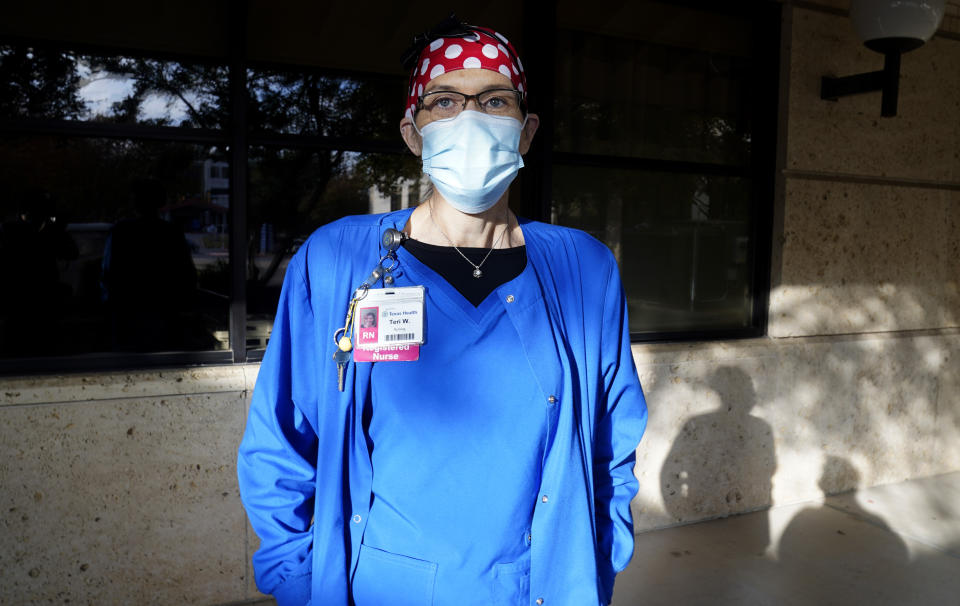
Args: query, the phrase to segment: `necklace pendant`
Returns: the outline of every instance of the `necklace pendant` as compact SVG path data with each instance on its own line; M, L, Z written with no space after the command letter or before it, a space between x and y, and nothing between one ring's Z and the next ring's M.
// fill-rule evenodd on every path
M479 268L475 268L472 273L473 277L475 278L479 278L482 276L482 272Z

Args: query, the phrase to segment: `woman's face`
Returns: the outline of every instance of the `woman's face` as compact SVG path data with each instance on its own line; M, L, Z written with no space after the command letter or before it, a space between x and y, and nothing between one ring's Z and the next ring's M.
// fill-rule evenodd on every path
M431 80L424 88L424 93L439 90L453 90L469 95L474 95L492 89L515 89L510 79L502 74L486 69L460 69L442 74ZM406 117L400 123L402 136L414 155L420 155L422 142L419 135L414 128L410 118ZM522 155L528 151L540 119L534 114L528 114L525 126L521 135L519 150ZM427 111L417 111L414 117L417 128L421 129L432 120ZM465 110L480 111L474 100L469 100ZM523 121L524 116L518 108L514 117L519 121Z

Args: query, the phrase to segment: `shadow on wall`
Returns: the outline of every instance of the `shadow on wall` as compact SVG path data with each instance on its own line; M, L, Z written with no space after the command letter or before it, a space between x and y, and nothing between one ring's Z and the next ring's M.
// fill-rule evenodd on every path
M869 487L960 470L960 330L938 330L707 343L688 348L636 348L636 361L651 409L651 422L637 455L640 490L634 504L636 529L643 531L820 498L818 485L827 452L841 455L859 470L860 485ZM801 318L820 303L812 291L782 312ZM852 476L836 478L831 494L857 489ZM861 313L868 303L849 302L831 312L838 315ZM905 295L904 314L923 302ZM889 311L897 319L900 310Z
M720 396L721 407L711 412L689 418L683 425L663 465L661 472L661 488L664 505L673 523L682 523L771 507L772 478L777 468L772 429L768 423L750 414L757 400L752 379L740 368L722 365L707 378L707 386Z

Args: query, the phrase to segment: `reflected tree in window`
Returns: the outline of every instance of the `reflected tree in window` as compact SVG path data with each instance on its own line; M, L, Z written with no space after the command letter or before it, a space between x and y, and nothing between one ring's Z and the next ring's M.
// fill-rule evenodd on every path
M417 201L420 171L416 158L407 152L397 130L404 100L404 80L396 77L334 76L309 70L277 71L248 68L247 106L248 184L246 199L231 200L229 157L221 140L230 135L228 69L222 64L89 53L23 45L0 46L0 74L11 86L0 87L0 118L12 121L39 120L55 130L68 122L87 122L91 136L15 135L0 152L0 222L14 221L28 191L39 186L56 200L57 216L79 248L79 255L56 257L62 294L49 314L63 320L44 342L43 355L61 355L121 349L143 351L227 348L226 311L230 300L229 207L240 203L248 214L247 259L232 259L248 268L248 347L264 346L288 258L315 228L345 215L389 210ZM124 238L118 226L135 227L149 222L154 234L171 232L168 259L179 259L170 291L178 294L169 300L158 300L154 315L169 316L170 325L125 317L124 288L140 296L146 291L115 259L145 237ZM148 211L135 208L130 184L144 179L161 184L167 194ZM154 140L159 131L141 127L175 127L193 131L190 143ZM13 324L13 315L0 313L0 334ZM143 259L144 251L126 253L127 260ZM15 262L7 245L3 257ZM0 355L18 355L16 346ZM161 327L152 332L139 328L145 325ZM120 342L128 334L140 340Z
M0 90L0 116L8 118L30 118L189 127L216 129L225 126L224 101L227 97L227 69L221 65L195 64L146 58L86 54L20 45L0 47L0 77L5 84Z
M45 52L26 46L0 46L0 93L0 118L53 118L75 119L82 115L85 107L77 91L81 78L76 68L77 56L66 52Z
M91 78L112 79L129 90L126 96L114 102L105 118L111 121L125 123L145 123L163 126L174 126L216 129L225 126L225 101L228 97L228 80L226 68L218 65L187 64L179 62L123 57L89 57L84 67Z
M397 79L336 77L313 73L250 70L248 91L251 138L276 134L298 136L303 145L293 147L255 146L250 149L250 181L248 278L253 289L277 286L287 259L295 248L314 228L345 215L370 212L371 187L387 198L399 197L401 188L419 178L419 169L413 157L403 149L397 128L403 96L403 83ZM386 149L387 153L362 152L364 148ZM397 99L395 115L386 100ZM257 294L250 292L251 307L256 308ZM271 312L276 300L262 306Z

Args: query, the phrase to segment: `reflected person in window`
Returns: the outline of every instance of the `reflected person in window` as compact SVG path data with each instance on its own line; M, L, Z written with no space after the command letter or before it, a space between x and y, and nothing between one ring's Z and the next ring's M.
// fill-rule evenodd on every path
M104 247L101 281L105 306L110 321L113 349L120 351L152 351L201 349L210 346L208 334L194 321L197 291L197 273L186 237L179 227L161 216L161 210L166 203L167 193L164 184L159 179L137 178L130 183L131 216L117 222L111 229Z
M636 448L646 425L646 406L631 354L625 301L615 260L606 247L581 231L519 219L508 208L508 190L538 129L539 119L529 111L524 66L509 41L493 30L466 25L452 18L418 39L408 56L411 75L401 134L412 153L420 156L432 186L418 207L380 215L345 218L315 231L290 262L271 340L260 369L238 462L241 493L252 524L262 540L253 561L258 586L281 604L387 605L476 604L584 606L610 603L615 574L628 564L634 544L629 504L638 487L633 471ZM404 232L391 287L423 286L423 342L415 359L350 363L336 373L331 337L341 326L353 290L385 253L380 240L389 228Z

